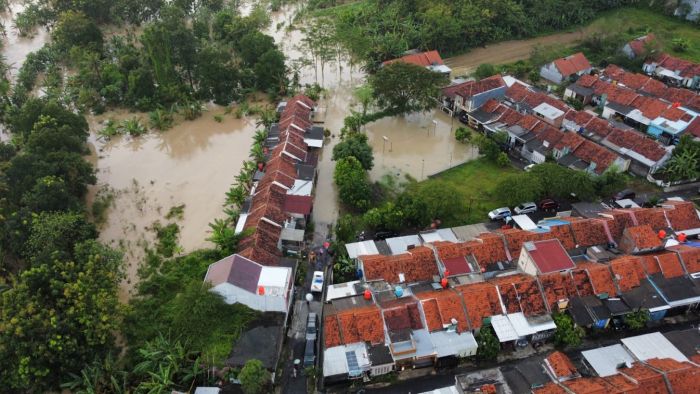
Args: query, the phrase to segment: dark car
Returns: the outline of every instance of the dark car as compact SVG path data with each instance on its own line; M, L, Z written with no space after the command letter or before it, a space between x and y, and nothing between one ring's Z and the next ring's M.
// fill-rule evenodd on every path
M545 199L540 201L538 205L540 210L549 211L558 209L559 205L555 200L551 199Z
M632 190L630 189L626 189L617 193L613 198L616 201L626 199L633 199L636 197L636 193Z
M384 239L395 237L399 234L394 231L377 231L374 236L374 240L386 240Z
M312 312L310 313L309 313L307 318L306 337L307 340L313 340L315 341L317 337L318 323L317 314Z
M314 366L315 364L315 360L316 356L315 351L315 340L307 340L306 343L304 357L303 366L306 367Z

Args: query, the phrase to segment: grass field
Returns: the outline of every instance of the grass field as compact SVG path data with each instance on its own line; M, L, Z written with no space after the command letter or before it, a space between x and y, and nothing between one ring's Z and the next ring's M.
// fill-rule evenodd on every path
M491 210L505 205L493 192L497 184L505 175L517 173L520 171L510 166L504 168L483 158L479 158L444 172L425 181L421 182L421 186L440 189L442 184L450 184L459 190L459 196L446 196L446 198L457 198L463 202L461 211L456 216L457 225L481 222L488 220L487 213Z
M631 39L642 35L647 31L652 32L656 35L664 51L686 59L700 63L700 26L671 17L665 16L650 10L630 7L606 12L592 22L590 26L592 31L608 32L616 32L621 33ZM690 40L690 48L685 52L677 52L672 49L671 40L681 37Z

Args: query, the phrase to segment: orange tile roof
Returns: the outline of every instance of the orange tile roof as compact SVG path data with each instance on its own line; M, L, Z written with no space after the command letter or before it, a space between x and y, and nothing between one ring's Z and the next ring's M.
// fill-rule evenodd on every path
M655 140L646 136L643 134L634 130L623 130L616 128L607 136L606 140L615 145L621 148L625 148L637 153L652 161L660 161L667 153L662 144Z
M646 391L646 393L668 393L662 374L636 361L630 368L624 368L618 370L621 374L631 379Z
M469 284L455 287L455 290L462 294L469 320L473 329L479 329L482 325L483 319L491 316L498 315L503 313L496 287L492 284L485 282Z
M388 60L382 63L385 65L391 64L397 62L403 62L420 66L427 67L431 65L443 65L444 63L437 50L433 50L431 51L423 52L419 53L406 55L396 59Z
M695 273L700 272L700 248L692 247L685 245L679 245L668 248L672 251L678 253L679 256L688 273L692 274Z
M646 255L642 255L638 256L640 259L647 275L652 275L661 272L661 269L658 262L656 258L656 254L648 254Z
M491 233L482 233L476 239L468 242L456 243L446 241L442 241L433 243L435 249L439 258L442 260L473 255L477 262L483 266L493 263L507 261L509 260L506 251L504 241L499 234Z
M631 289L638 287L646 276L645 272L640 259L634 256L624 256L611 261L610 263L610 267L616 279L620 291L625 292Z
M685 273L677 254L675 253L664 253L656 256L658 262L660 266L663 276L667 278L672 278L676 277L683 276Z
M503 87L507 86L501 75L497 74L479 81L470 81L446 87L442 89L443 94L448 97L452 97L459 96L468 99L479 94Z
M565 119L572 122L581 127L587 125L595 116L586 111L579 111L573 110L566 113Z
M656 39L655 35L652 33L648 33L647 35L640 37L636 38L628 43L631 49L636 56L639 56L644 54L646 50L648 44L653 44Z
M446 290L439 290L420 293L416 295L422 305L429 331L434 331L443 330L445 326L451 324L452 319L456 319L458 323L457 332L463 332L470 329L461 295L460 293L448 289Z
M406 253L391 256L377 255L371 255L359 256L362 263L366 280L375 280L382 279L391 284L397 283L401 283L400 274L403 274L404 281L408 283L431 280L434 275L438 275L438 270L432 249L422 246L410 250Z
M612 236L615 240L619 240L622 236L623 232L625 228L637 225L636 218L632 215L631 211L625 210L615 210L611 211L607 211L603 214L606 216L612 217L612 221L608 221L608 227L610 231Z
M418 308L417 302L412 302L410 303L403 303L393 306L392 305L386 306L383 305L382 313L386 327L390 331L397 331L407 329L422 329L423 326Z
M373 344L383 343L385 338L384 326L381 314L379 308L375 305L370 306L350 309L338 313L337 316L343 344L347 344L359 342L369 342Z
M606 170L620 157L606 148L589 140L582 140L573 151L574 156L588 163L595 163L594 171L598 174L602 174Z
M592 284L588 275L587 270L581 268L577 266L577 269L572 271L570 273L579 296L583 297L595 294Z
M606 265L590 262L582 262L577 264L577 270L585 270L590 280L593 290L596 295L603 293L607 293L609 296L613 297L617 294L611 273Z
M493 278L489 282L497 286L503 303L506 309L507 313L513 313L522 312L527 316L538 315L547 312L547 307L545 301L535 277L522 274L511 275Z
M323 327L324 335L324 342L325 348L335 347L343 344L341 337L340 328L337 316L335 315L326 315L324 318L324 323Z
M569 76L586 70L591 68L591 65L584 55L583 53L579 52L572 55L554 60L555 65L563 77L565 78Z
M700 218L699 218L695 207L693 203L689 201L665 201L663 204L666 216L671 226L676 232L689 229L700 228Z
M537 388L536 388L531 391L536 394L570 394L566 390L557 384L552 382L547 382L544 386Z
M598 377L590 377L586 378L580 378L566 381L561 384L565 386L573 392L579 394L607 394L610 388L607 384L602 378Z
M611 393L617 394L628 393L636 393L643 394L641 387L635 382L621 374L614 375L603 378L612 388Z
M632 211L639 225L649 225L654 231L658 231L666 228L669 226L669 222L667 221L664 209L660 208L633 208Z
M663 359L654 359L646 360L646 363L653 368L664 373L674 393L689 393L698 392L700 385L700 367L688 362L681 362L668 358Z
M559 351L555 351L545 358L545 363L557 379L570 377L579 374L576 368L571 361L566 355Z
M567 299L578 296L574 282L574 280L570 273L564 273L554 272L552 273L537 276L541 284L550 310L558 310L558 303L560 300Z
M554 145L554 149L560 150L564 150L564 148L568 148L570 152L574 151L586 141L584 138L577 133L573 132L564 132L562 138Z
M570 224L576 244L580 247L588 247L596 245L606 244L613 240L608 239L605 228L605 221L601 219L582 219L572 217L568 218L563 218L563 220L571 222Z
M586 131L591 132L599 136L604 137L608 136L614 129L612 125L606 120L599 118L592 118L585 128Z
M633 226L625 228L619 245L620 249L627 253L634 253L653 249L657 249L663 246L662 242L659 238L657 234L650 225L646 225Z

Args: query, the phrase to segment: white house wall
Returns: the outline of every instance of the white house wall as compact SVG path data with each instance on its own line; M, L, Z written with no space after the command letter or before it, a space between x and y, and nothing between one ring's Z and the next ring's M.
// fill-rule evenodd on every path
M562 76L556 67L553 62L541 67L540 72L540 76L543 78L558 84L562 82L563 78Z
M213 291L221 295L227 304L231 304L240 303L247 306L252 309L263 312L278 312L287 313L287 306L285 298L282 296L262 295L254 294L246 290L240 288L229 283L222 283L212 288Z

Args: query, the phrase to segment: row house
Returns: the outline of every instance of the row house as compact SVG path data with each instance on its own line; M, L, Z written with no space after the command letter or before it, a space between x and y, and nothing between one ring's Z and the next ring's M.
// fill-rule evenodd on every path
M503 77L499 74L477 81L469 81L452 85L442 89L442 93L443 107L448 109L453 113L472 112L478 109L490 99L503 99L507 86Z
M661 53L646 60L643 66L643 71L649 75L651 75L667 83L691 89L700 89L700 64L698 64L682 59L663 53Z

